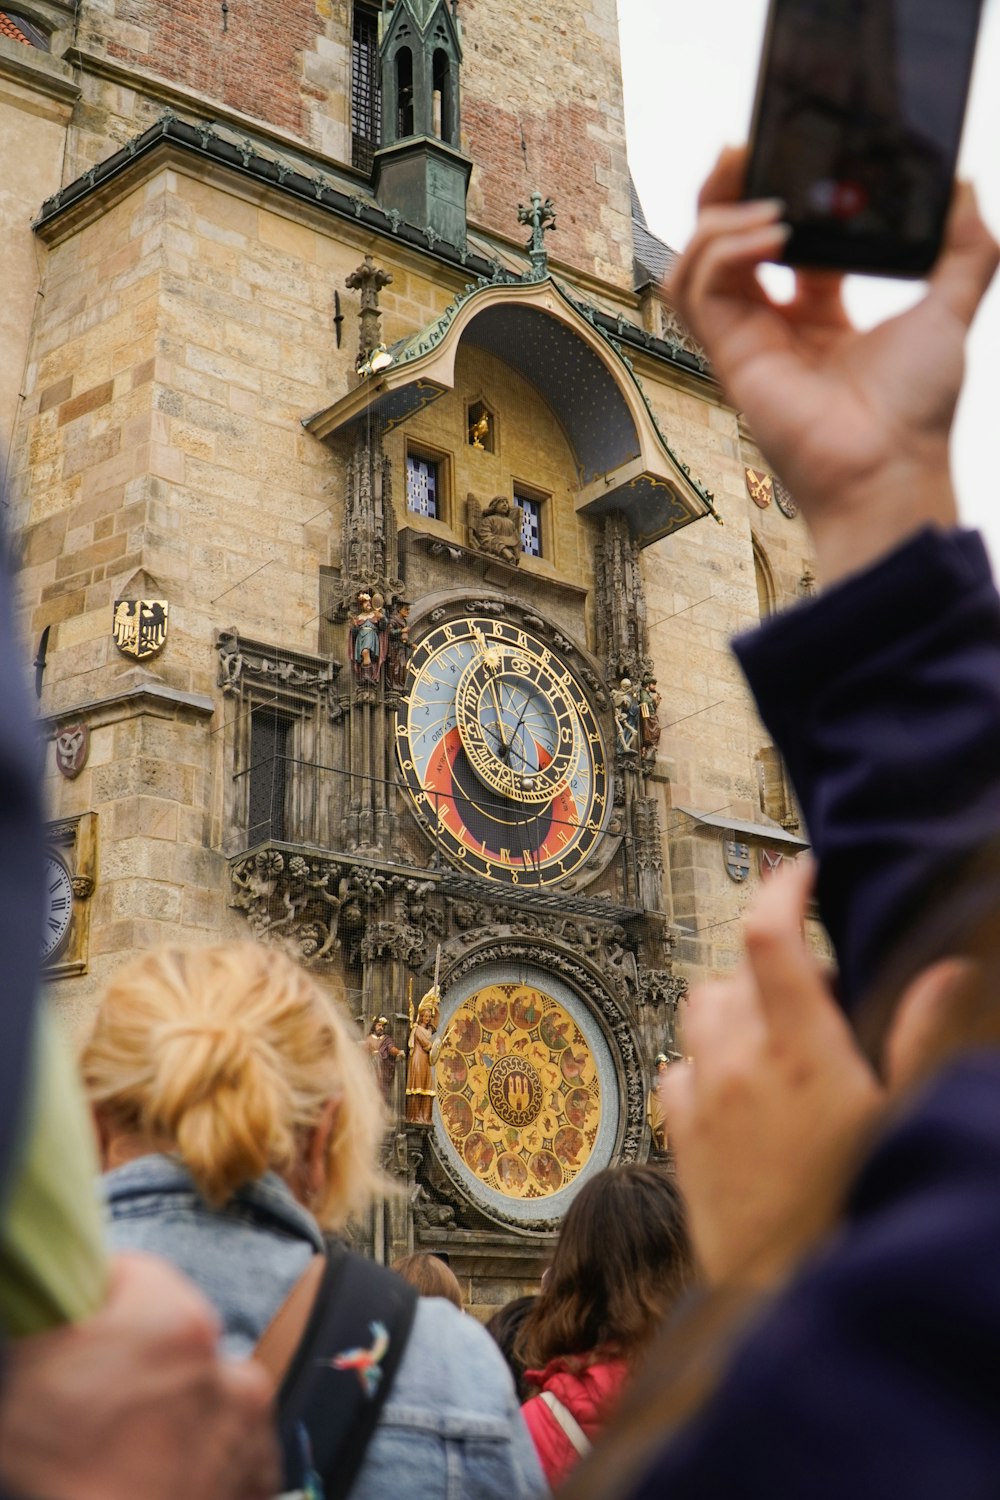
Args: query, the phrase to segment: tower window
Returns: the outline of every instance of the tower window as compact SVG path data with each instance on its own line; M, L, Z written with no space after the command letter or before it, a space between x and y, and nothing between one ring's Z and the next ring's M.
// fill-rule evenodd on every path
M439 517L439 483L440 471L437 463L414 454L408 454L406 475L407 481L407 511L435 519Z
M401 47L395 57L397 112L397 138L403 139L414 134L415 128L413 73L413 58L409 47Z
M521 537L523 554L527 556L541 557L543 553L542 521L544 501L536 497L529 496L515 489L514 496L515 505L519 507L521 512Z
M293 721L283 715L262 709L254 709L251 719L251 762L249 774L248 847L269 839L284 840L286 819L287 760Z
M447 52L439 48L433 54L434 124L435 134L445 142L456 145L452 105L451 82L451 60Z
M356 2L353 13L351 122L352 130L352 164L363 171L372 172L374 153L381 142L381 110L380 71L377 11Z

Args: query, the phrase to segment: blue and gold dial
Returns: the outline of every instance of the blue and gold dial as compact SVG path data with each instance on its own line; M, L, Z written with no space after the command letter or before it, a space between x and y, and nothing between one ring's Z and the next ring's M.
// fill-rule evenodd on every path
M585 694L563 661L537 636L506 621L467 618L433 628L416 646L410 661L410 687L397 721L397 752L403 778L424 824L452 862L487 878L511 884L549 884L569 877L591 856L607 822L607 781L602 736Z

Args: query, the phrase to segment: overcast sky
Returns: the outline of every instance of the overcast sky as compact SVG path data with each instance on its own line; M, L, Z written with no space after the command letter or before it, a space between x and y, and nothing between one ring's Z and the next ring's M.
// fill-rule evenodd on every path
M631 166L651 229L676 247L682 247L692 229L697 190L722 146L746 138L767 5L765 0L618 0L624 73L626 118ZM964 519L986 530L996 566L1000 567L1000 479L992 435L1000 424L1000 278L978 317L971 345L968 376L956 435L955 470ZM1000 232L1000 0L987 0L960 167L977 184L983 209L996 234ZM899 308L915 290L902 284L857 278L851 282L851 309L868 322Z

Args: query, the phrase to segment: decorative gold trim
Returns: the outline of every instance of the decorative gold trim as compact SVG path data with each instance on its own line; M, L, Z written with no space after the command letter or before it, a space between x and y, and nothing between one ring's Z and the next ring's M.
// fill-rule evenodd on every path
M50 823L45 828L46 847L68 868L73 894L73 907L68 940L60 949L54 962L42 965L42 976L49 981L87 973L89 962L90 901L97 884L97 813L87 812Z

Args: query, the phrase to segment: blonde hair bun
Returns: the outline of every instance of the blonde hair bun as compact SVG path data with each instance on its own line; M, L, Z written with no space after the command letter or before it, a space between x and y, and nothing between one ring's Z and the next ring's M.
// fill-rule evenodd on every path
M140 1133L150 1146L179 1155L207 1203L220 1207L242 1186L273 1170L293 1181L304 1142L332 1099L339 1105L327 1153L325 1190L310 1204L325 1227L341 1227L351 1214L362 1211L382 1185L377 1163L385 1115L371 1070L359 1065L352 1027L315 979L280 952L250 942L188 950L165 948L151 952L116 973L106 991L81 1058L82 1074L91 1102L121 1128Z

